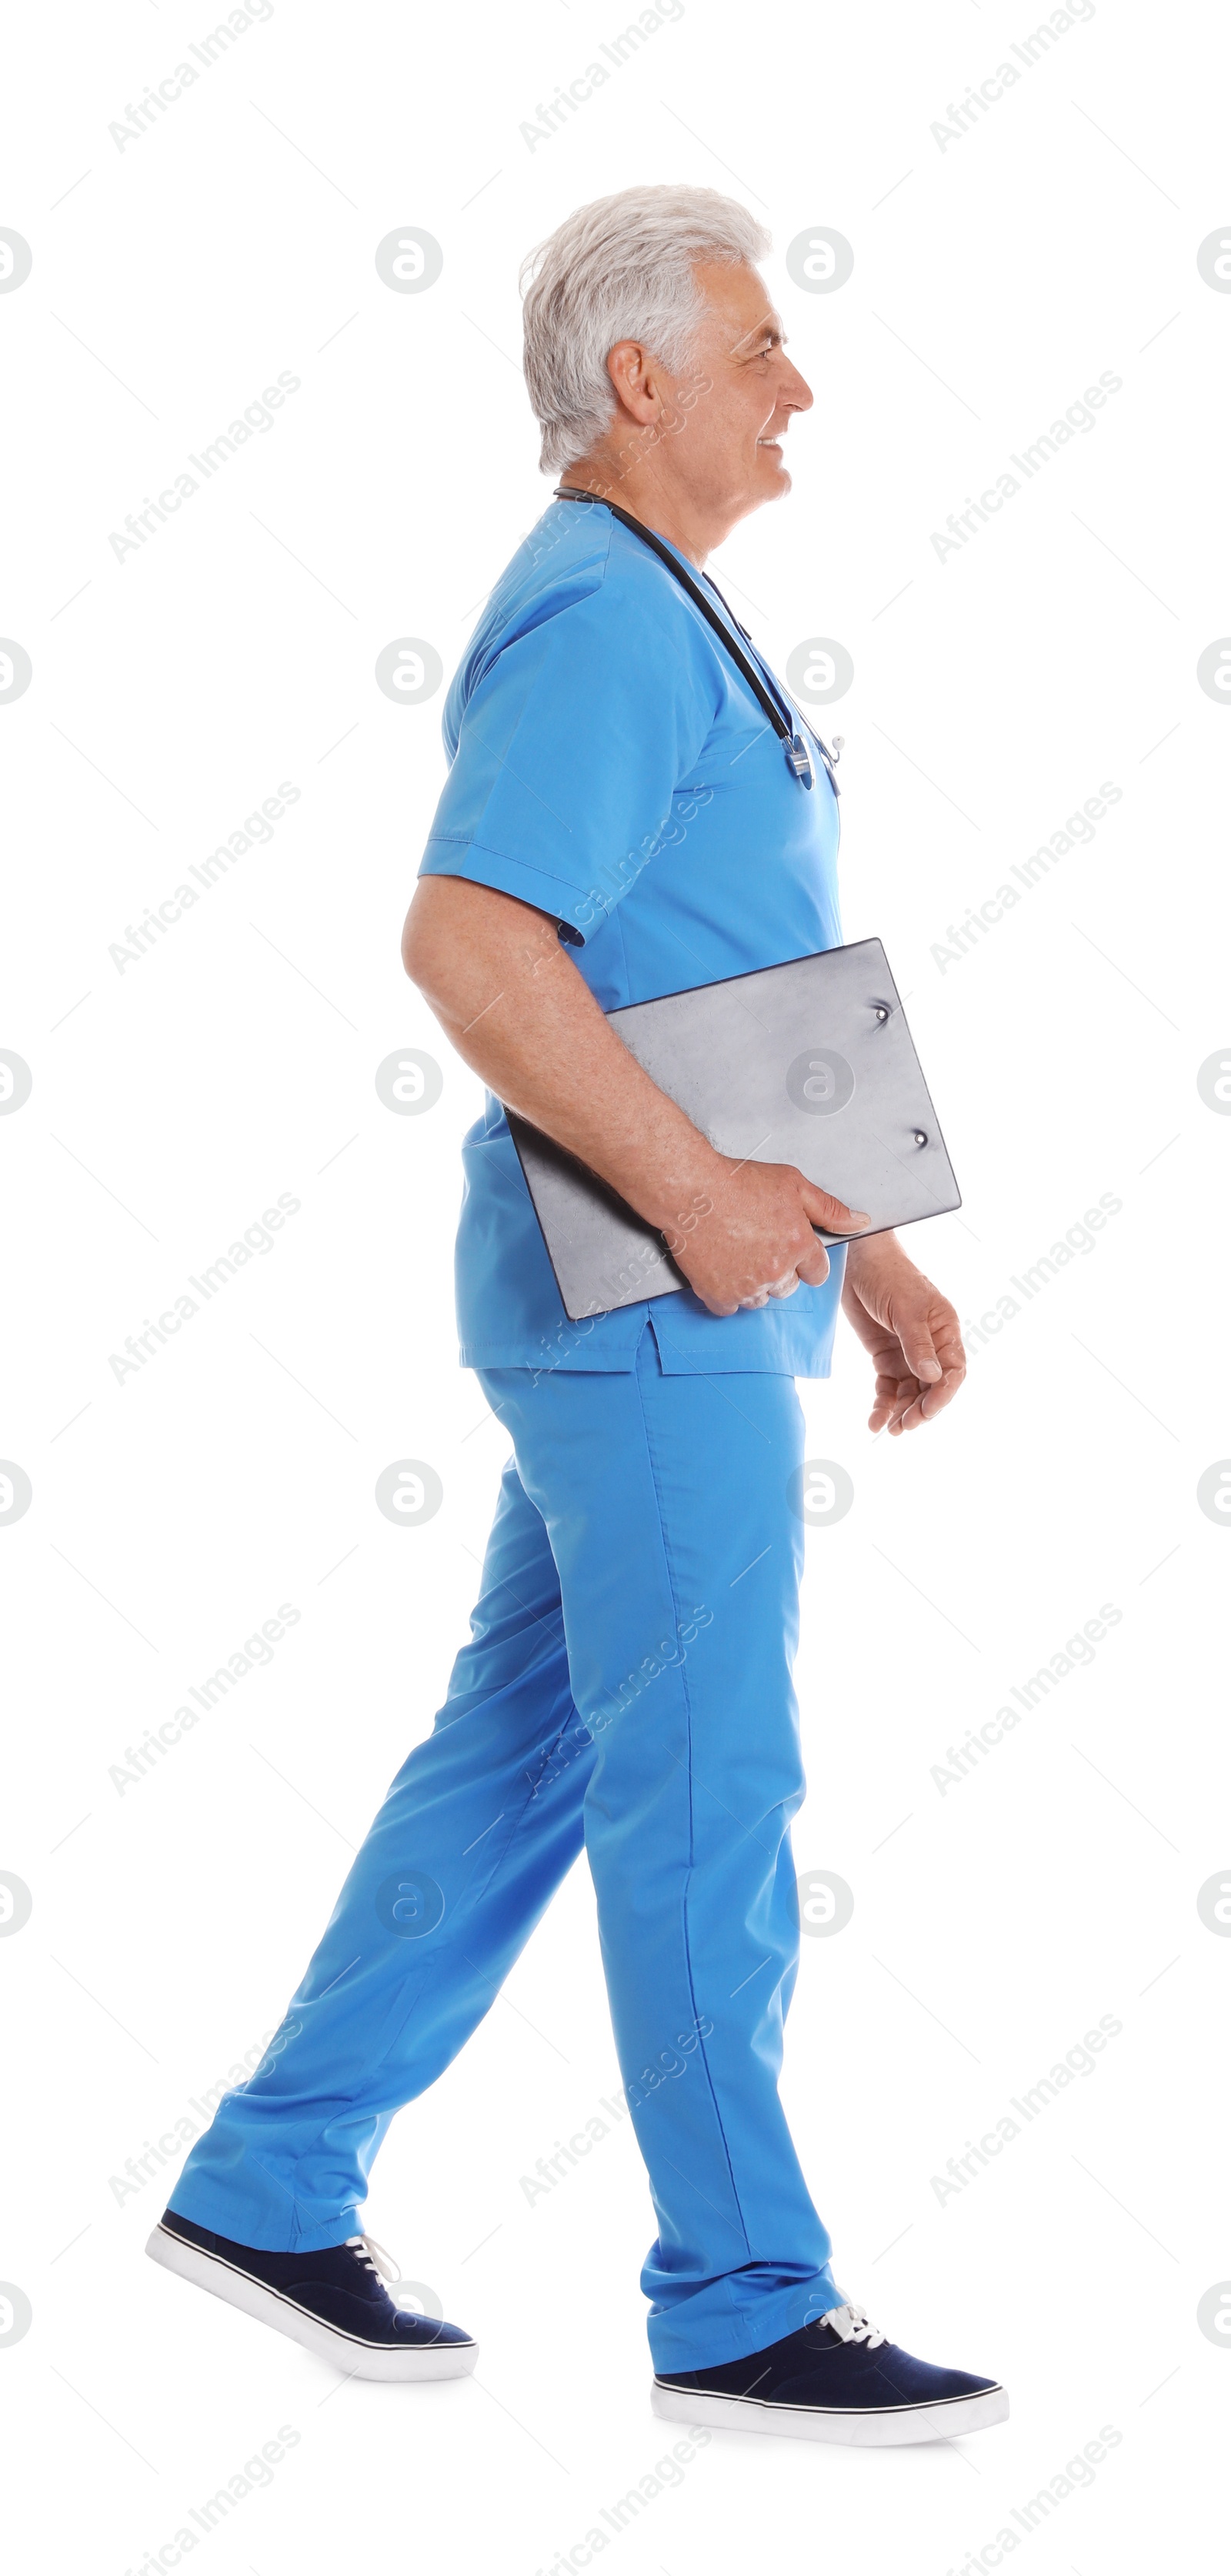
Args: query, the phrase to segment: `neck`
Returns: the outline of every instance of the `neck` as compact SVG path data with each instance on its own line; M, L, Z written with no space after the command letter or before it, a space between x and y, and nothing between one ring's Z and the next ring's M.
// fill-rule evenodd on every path
M715 528L711 515L653 474L648 463L629 468L598 454L577 461L562 473L559 486L564 490L585 490L614 503L672 545L698 570L703 569L713 546L720 543L728 528Z

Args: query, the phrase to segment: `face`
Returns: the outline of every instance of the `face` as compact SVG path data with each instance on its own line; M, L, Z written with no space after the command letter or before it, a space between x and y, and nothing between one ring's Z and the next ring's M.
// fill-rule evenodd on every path
M653 440L649 403L674 434L662 440L657 461L700 512L731 525L762 503L782 496L791 488L782 445L793 414L812 407L812 391L787 356L782 325L762 280L751 266L702 263L694 272L706 302L691 363L679 387L639 350L629 370L627 393L639 376L634 402ZM625 342L608 363L619 390L621 363L634 359L633 346Z

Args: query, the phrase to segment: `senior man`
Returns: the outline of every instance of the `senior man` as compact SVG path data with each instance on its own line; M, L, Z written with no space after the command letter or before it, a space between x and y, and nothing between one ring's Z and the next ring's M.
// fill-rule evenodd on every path
M444 728L451 765L404 930L404 964L488 1096L469 1137L456 1269L462 1352L512 1441L471 1629L434 1728L393 1782L270 2053L194 2147L149 2251L360 2377L457 2376L474 2365L471 2336L394 2305L359 2217L371 2161L394 2113L439 2076L481 2018L583 1842L591 1868L619 2062L659 2226L644 2269L657 2412L683 2420L872 2445L953 2436L1008 2413L999 2383L914 2360L839 2289L777 2093L784 2021L798 1962L798 1909L788 1824L804 1792L792 1679L803 1530L789 1497L803 1454L796 1376L827 1376L839 1302L875 1365L872 1431L913 1432L952 1400L965 1368L954 1309L886 1234L825 1254L814 1229L856 1236L867 1220L788 1167L726 1159L637 1065L604 1012L839 945L831 763L711 583L695 595L708 554L747 513L790 490L782 441L811 400L755 266L768 238L744 208L708 190L647 186L583 207L539 250L525 296L525 376L559 494L499 579L449 691ZM687 1284L678 1294L567 1322L501 1104L571 1150L663 1235Z

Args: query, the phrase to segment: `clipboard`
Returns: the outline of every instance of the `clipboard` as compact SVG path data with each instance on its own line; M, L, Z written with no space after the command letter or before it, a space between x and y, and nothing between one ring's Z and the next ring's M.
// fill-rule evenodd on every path
M795 1164L811 1181L869 1215L871 1235L958 1209L961 1195L882 943L869 939L608 1012L611 1027L660 1089L678 1104L719 1152L737 1160ZM575 1321L688 1287L657 1231L578 1159L507 1108L508 1123L568 1318ZM849 1239L817 1231L826 1246Z

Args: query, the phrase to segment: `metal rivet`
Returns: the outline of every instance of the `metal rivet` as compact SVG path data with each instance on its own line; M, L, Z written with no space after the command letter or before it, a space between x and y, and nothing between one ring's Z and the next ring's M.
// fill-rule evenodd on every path
M921 1148L926 1146L928 1142L927 1132L917 1129L913 1133L914 1141L917 1147Z

